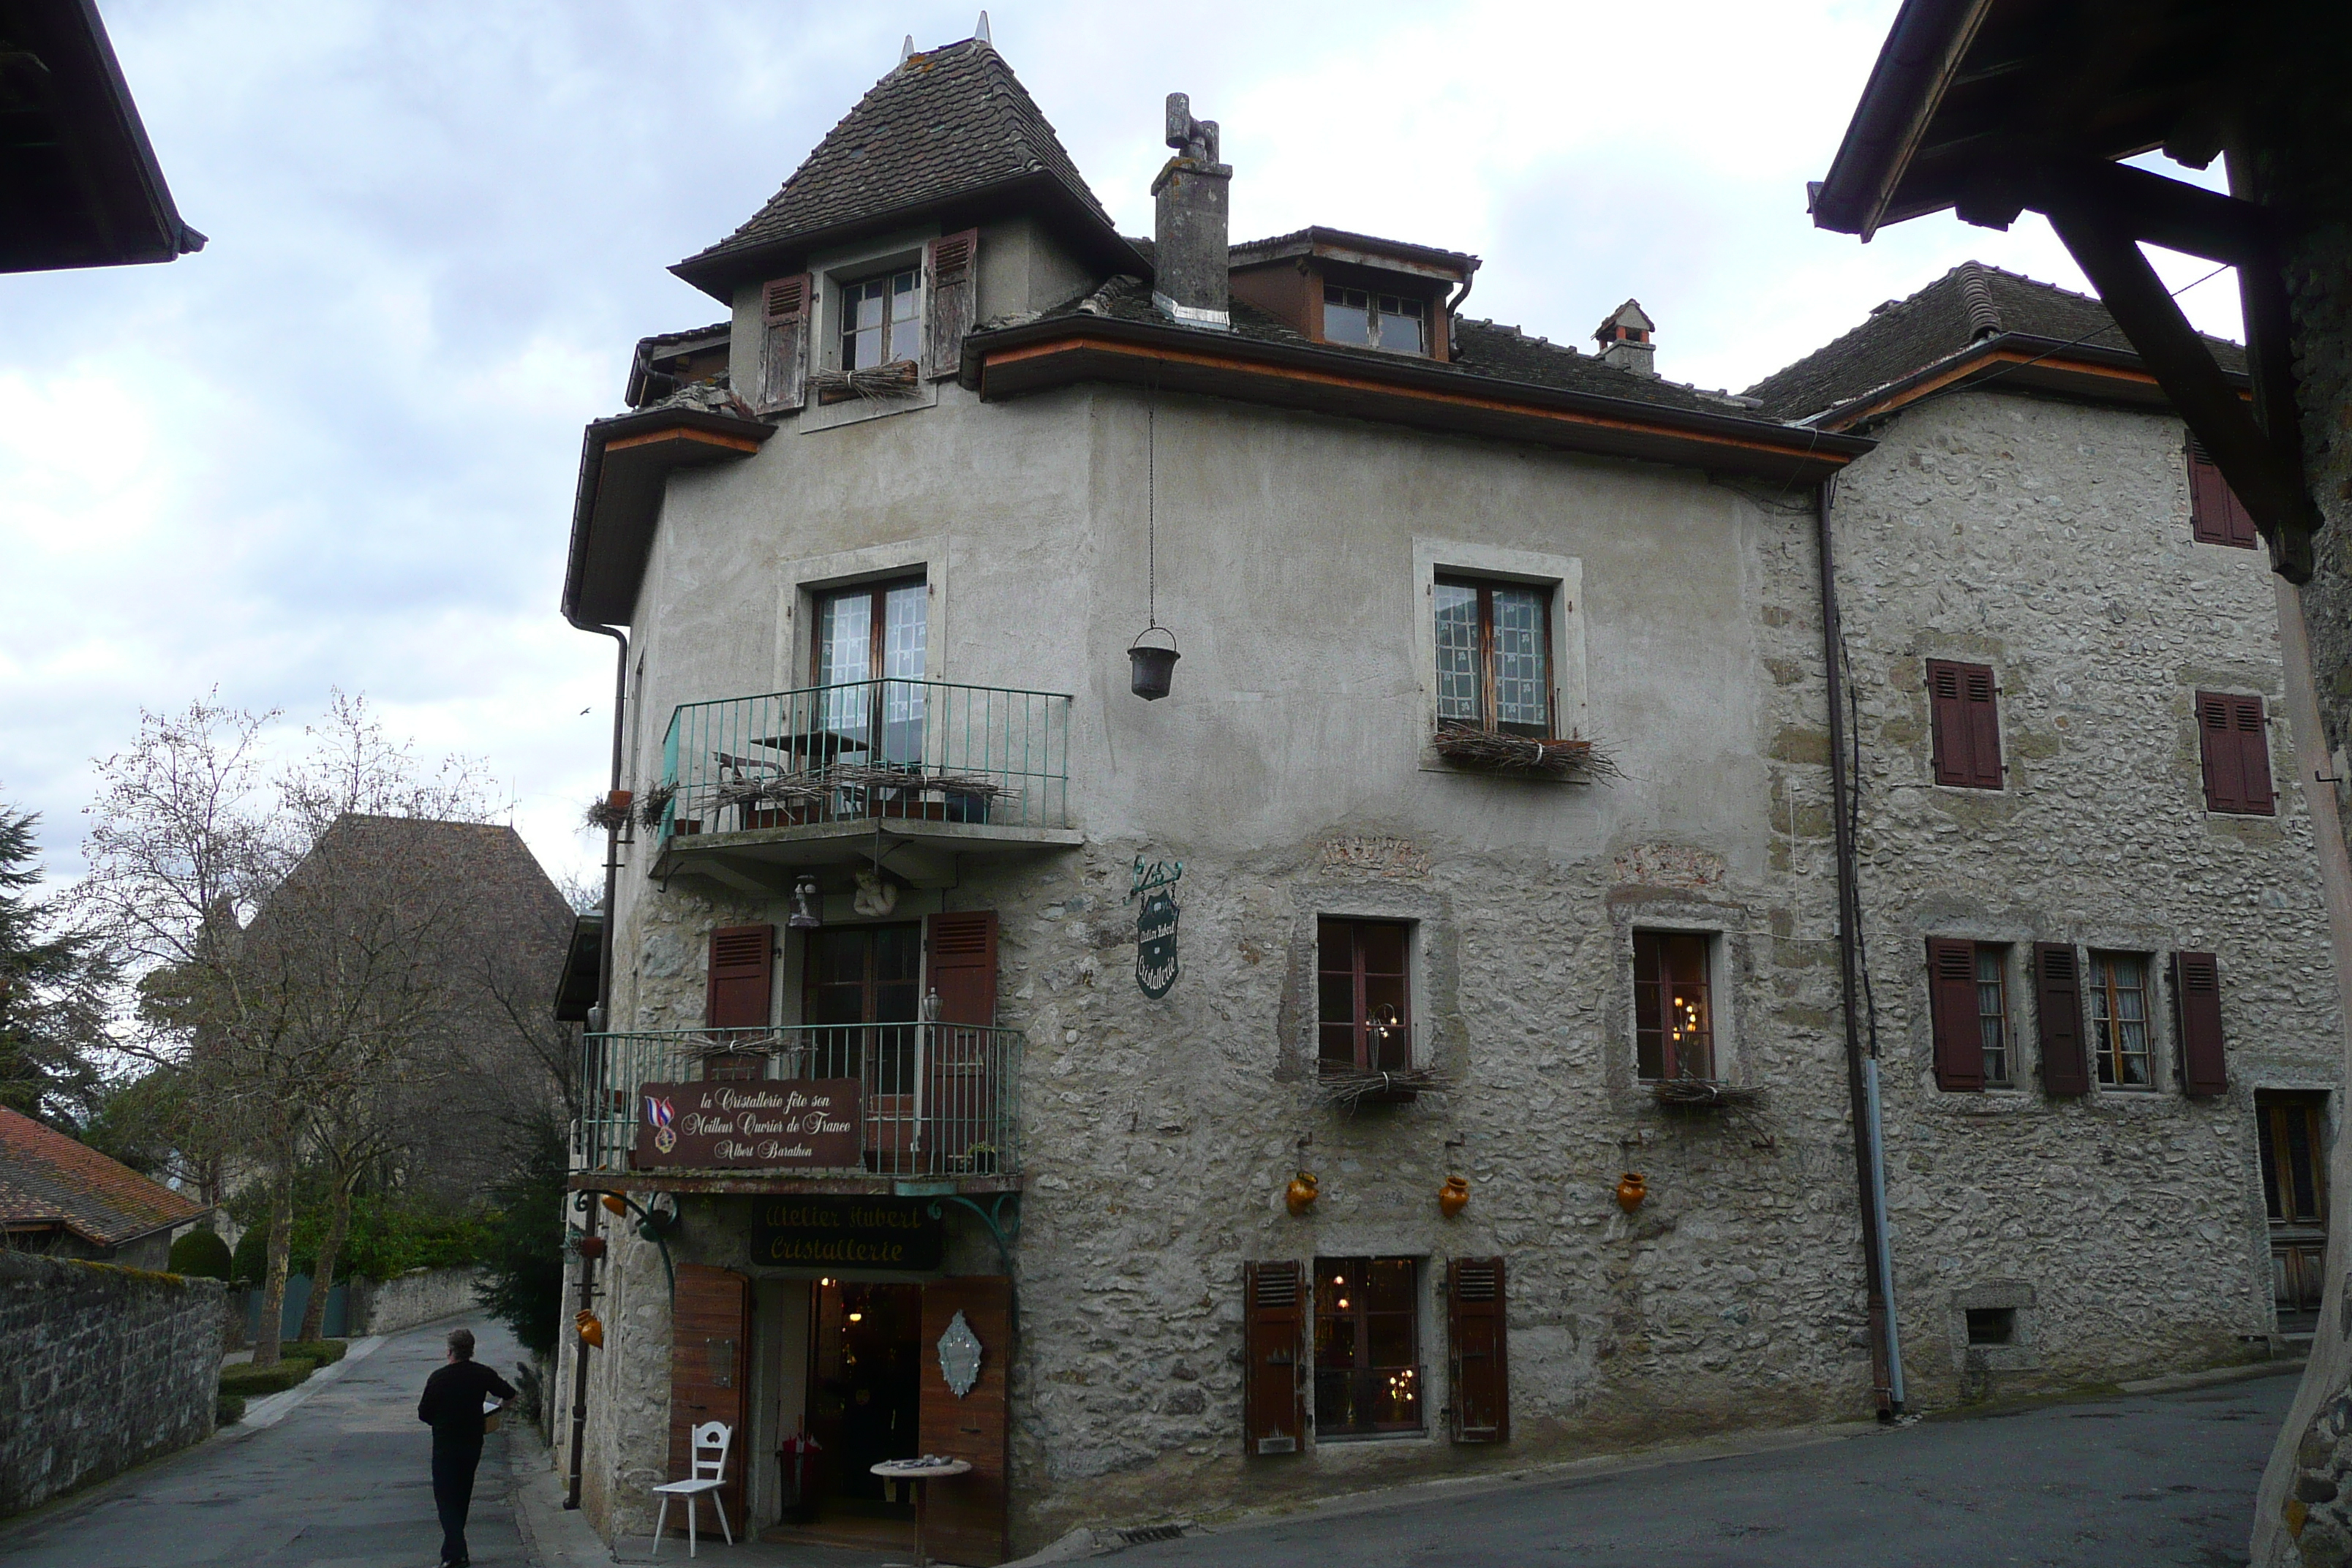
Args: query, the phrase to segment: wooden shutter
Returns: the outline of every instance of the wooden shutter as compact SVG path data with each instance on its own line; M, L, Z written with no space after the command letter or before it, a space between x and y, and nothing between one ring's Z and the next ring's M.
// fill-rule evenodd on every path
M1006 1132L996 1122L998 1077L1007 1065L994 1029L997 1002L998 923L994 910L932 914L925 919L926 993L939 997L937 1020L929 1026L925 1150L929 1159L958 1173L989 1173L999 1166Z
M2191 434L2186 442L2194 538L2199 542L2245 548L2254 547L2259 536L2252 519L2197 438Z
M1002 1276L978 1276L937 1280L922 1286L921 1341L918 1348L919 1452L966 1460L973 1468L967 1474L926 1484L926 1552L950 1563L978 1565L1000 1564L1008 1556L1007 1486L1009 1442L1008 1374L1013 1357L1011 1280ZM959 1311L981 1349L980 1374L967 1394L959 1397L945 1381L938 1346Z
M1302 1264L1292 1261L1244 1263L1244 1380L1245 1455L1255 1457L1302 1452L1306 1416L1306 1384L1302 1359L1307 1285Z
M939 995L939 1020L989 1028L996 1025L998 922L993 910L929 915L925 919L926 991Z
M2174 954L2174 991L2184 1090L2191 1098L2210 1098L2226 1092L2227 1068L2222 1040L2216 955L2210 953L2180 952Z
M748 1451L747 1393L751 1303L750 1279L740 1273L683 1262L677 1266L673 1301L668 1479L691 1478L691 1429L712 1419L727 1423L732 1434L723 1486L718 1494L739 1540L745 1531L743 1467L753 1459ZM678 1509L670 1512L681 1535L686 1525Z
M1982 1043L1974 970L1975 944L1969 941L1930 938L1927 942L1936 1074L1939 1089L1949 1092L1981 1089L1983 1082Z
M775 928L772 923L719 928L710 933L705 1026L715 1028L767 1028L771 1023L771 997Z
M2054 1095L2078 1095L2089 1092L2090 1081L2083 1032L2079 957L2072 943L2035 943L2033 952L2042 1082L2045 1092Z
M1451 1397L1449 1417L1452 1439L1460 1443L1507 1442L1509 1438L1507 1307L1504 1258L1454 1258L1448 1265L1447 1287Z
M2200 691L2195 696L2207 809L2215 812L2273 816L2276 800L2272 786L2268 741L2263 700L2258 696Z
M762 286L762 316L763 323L759 405L761 412L800 409L803 405L813 298L813 280L808 273L770 280Z
M1935 783L1958 786L1999 789L2003 784L1993 671L1988 666L1934 660L1928 663Z
M962 342L973 323L976 297L977 229L970 229L935 238L926 246L925 292L927 317L926 361L931 379L950 378L959 374Z

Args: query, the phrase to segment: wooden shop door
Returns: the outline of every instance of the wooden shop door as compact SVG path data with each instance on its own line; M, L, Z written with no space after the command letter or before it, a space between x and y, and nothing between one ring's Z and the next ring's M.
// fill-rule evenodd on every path
M731 1271L689 1264L676 1267L671 1377L669 1479L685 1479L692 1476L692 1428L713 1419L727 1424L732 1433L724 1484L718 1494L738 1540L744 1539L748 1522L743 1479L748 1456L747 1392L751 1297L748 1277ZM668 1514L678 1532L684 1532L683 1509L673 1506ZM705 1514L697 1528L700 1531L712 1522Z
M1011 1356L1011 1284L1004 1277L963 1277L927 1283L922 1289L919 1404L920 1451L966 1460L974 1467L969 1474L930 1483L924 1539L928 1552L946 1562L983 1568L1007 1560L1008 1373ZM959 1314L980 1347L978 1375L967 1393L959 1396L945 1380L940 1348Z

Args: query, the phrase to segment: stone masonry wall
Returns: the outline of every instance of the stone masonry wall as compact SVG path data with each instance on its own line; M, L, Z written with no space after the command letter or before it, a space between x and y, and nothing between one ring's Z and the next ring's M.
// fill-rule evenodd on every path
M2339 1089L2338 1004L2311 822L2294 780L2273 595L2263 553L2193 542L2178 419L1987 392L1928 400L1875 432L1884 444L1845 476L1835 510L1843 607L1862 754L1860 852L1874 1026L1883 1049L1889 1202L1906 1361L1915 1406L2232 1358L2274 1325L2252 1098L2255 1089ZM2029 955L2036 940L2145 955L2156 1057L2152 1090L2105 1088L2073 1100L2042 1093ZM2014 1089L1946 1094L1936 1088L1924 943L1929 935L2004 944L2011 1036L2021 1048ZM2271 719L2277 816L2229 816L2205 811L2192 694L2199 687L2262 694ZM1935 657L1990 664L1996 673L2007 786L1996 792L1935 785L1924 665ZM2181 948L2218 954L2231 1089L2223 1098L2191 1101L2181 1095L2168 962ZM1969 1352L1963 1312L1968 1306L2016 1308L2020 1343Z
M221 1353L222 1288L218 1282L0 1250L0 1515L16 1512L203 1439L212 1433Z

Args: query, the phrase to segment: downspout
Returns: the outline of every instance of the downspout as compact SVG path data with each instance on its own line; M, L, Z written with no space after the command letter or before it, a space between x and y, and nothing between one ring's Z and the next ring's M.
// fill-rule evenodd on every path
M608 827L597 1005L592 1015L592 1030L610 1029L616 931L619 825ZM578 1510L582 1494L588 1380L588 1342L576 1340L566 1509ZM616 642L615 700L611 749L609 791L621 788L628 657L628 634L615 626L572 621L577 628L612 637ZM583 1251L578 1281L580 1312L589 1312L594 1292L594 1259ZM583 1205L587 1219L583 1237L595 1237L600 1204L590 1202Z
M1877 1056L1864 1050L1858 1002L1861 909L1848 768L1851 752L1831 519L1836 483L1832 477L1817 489L1816 510L1827 691L1839 913L1837 926L1851 1112L1853 1117L1875 1401L1882 1420L1903 1415L1906 1398L1885 1215L1882 1122Z

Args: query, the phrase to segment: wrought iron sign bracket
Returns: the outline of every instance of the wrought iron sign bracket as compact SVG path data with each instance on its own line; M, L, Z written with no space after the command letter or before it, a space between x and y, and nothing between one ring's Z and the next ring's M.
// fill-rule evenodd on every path
M944 1218L944 1205L950 1204L961 1205L976 1215L986 1228L996 1247L1004 1273L1008 1278L1013 1274L1010 1248L1018 1237L1020 1226L1019 1193L1008 1191L996 1194L986 1209L970 1197L961 1194L945 1194L933 1200L929 1205L929 1213L933 1218Z

